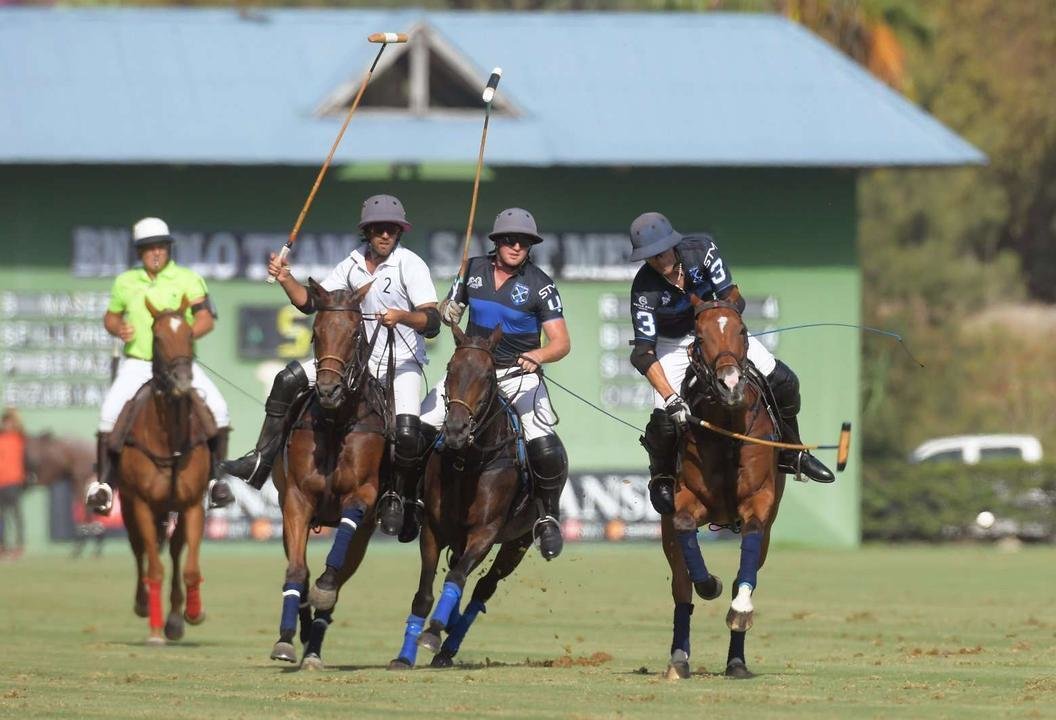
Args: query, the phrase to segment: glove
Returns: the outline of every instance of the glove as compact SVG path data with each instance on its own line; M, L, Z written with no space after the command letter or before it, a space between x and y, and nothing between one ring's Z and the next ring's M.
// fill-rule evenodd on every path
M679 394L674 393L665 400L665 410L669 417L681 426L686 426L690 412L690 408L683 398Z
M446 298L438 304L438 312L442 321L449 326L459 325L466 304Z

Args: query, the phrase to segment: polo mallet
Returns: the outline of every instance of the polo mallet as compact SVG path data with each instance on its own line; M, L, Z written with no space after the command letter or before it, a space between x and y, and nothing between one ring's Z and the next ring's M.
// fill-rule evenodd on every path
M372 43L381 43L381 47L366 73L357 93L332 146L318 174L286 243L282 247L279 253L279 259L280 263L285 260L297 238L304 220L331 162L336 150L365 91L374 70L388 44L397 43L407 43L409 34L403 33L380 32L368 35L368 41ZM266 279L267 283L272 284L277 280L269 275Z
M481 138L476 167L467 227L460 267L452 288L451 298L456 297L458 285L463 282L463 278L467 268L469 251L478 196L480 178L482 170L484 153L490 117L491 104L503 71L500 67L495 67L492 72L482 93L482 99L485 104L485 113Z
M753 444L762 445L781 449L804 450L813 450L817 449L837 451L837 471L843 471L848 461L851 435L851 423L843 421L838 443L826 445L785 443L761 439L752 437L728 430L705 420L692 416L686 416L689 422L722 435Z

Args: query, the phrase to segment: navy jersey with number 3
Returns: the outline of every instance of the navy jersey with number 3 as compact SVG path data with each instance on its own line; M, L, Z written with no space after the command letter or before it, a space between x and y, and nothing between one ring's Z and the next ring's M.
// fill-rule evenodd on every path
M688 296L692 293L702 300L720 298L733 284L732 275L720 255L716 244L707 234L685 236L674 249L683 266L684 290L672 284L647 264L643 264L634 279L631 290L631 312L635 333L635 343L655 344L658 338L680 339L694 332L694 310Z

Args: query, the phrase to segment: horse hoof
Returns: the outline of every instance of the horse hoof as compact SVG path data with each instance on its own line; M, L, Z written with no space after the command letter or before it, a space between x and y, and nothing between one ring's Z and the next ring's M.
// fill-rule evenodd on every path
M184 632L184 622L180 615L176 613L170 613L166 621L164 632L165 638L172 641L177 641L183 638Z
M337 591L331 590L321 589L317 583L310 588L308 599L310 605L315 609L321 611L327 611L333 609L336 603Z
M725 672L726 677L734 679L750 679L755 677L754 673L748 670L743 660L735 658L728 662Z
M166 641L165 638L159 635L151 635L146 638L145 645L150 646L158 647L166 645Z
M141 602L137 601L134 605L134 614L141 618L145 618L149 616L149 611L148 606L146 601Z
M680 680L689 678L691 673L690 669L688 656L685 651L680 649L672 652L671 658L665 674L665 679L670 680Z
M430 630L427 630L420 635L418 641L418 645L426 649L430 652L434 654L438 653L441 647L441 640L438 634Z
M296 652L292 643L286 642L279 640L274 646L270 656L271 660L279 660L292 663L297 663L297 657Z
M705 600L713 600L717 598L722 594L723 586L720 578L715 575L710 575L708 579L702 582L694 583L694 588L698 596Z
M325 669L325 666L319 655L314 653L309 653L304 656L300 666L302 670L311 671L321 671Z
M413 669L413 664L404 658L400 657L394 659L388 664L387 669L391 671L401 671Z
M726 623L729 629L736 632L745 632L752 627L754 619L754 612L750 610L745 612L738 611L732 608L728 612L726 619Z
M192 617L184 613L183 617L190 625L195 626L202 624L206 618L206 614L203 609L196 617Z
M453 667L454 663L453 655L447 651L443 650L436 654L431 662L430 666L434 668L449 668Z

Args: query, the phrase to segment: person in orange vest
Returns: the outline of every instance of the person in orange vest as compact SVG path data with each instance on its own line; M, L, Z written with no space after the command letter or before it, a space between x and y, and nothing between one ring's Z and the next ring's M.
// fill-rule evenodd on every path
M4 411L0 420L0 556L16 558L22 554L24 543L24 522L20 504L26 476L25 467L25 440L23 427L18 412L14 408L8 407ZM9 518L14 526L15 544L9 548L5 541L5 532Z

